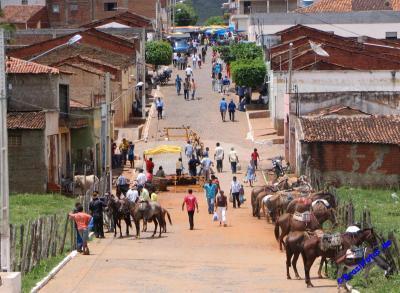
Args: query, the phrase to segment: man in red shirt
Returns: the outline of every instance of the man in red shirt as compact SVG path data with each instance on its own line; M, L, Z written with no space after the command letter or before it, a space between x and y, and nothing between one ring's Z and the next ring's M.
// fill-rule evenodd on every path
M146 165L146 171L149 173L153 174L154 164L152 160L152 158L148 158L150 159L145 159Z
M90 221L92 217L88 214L84 213L82 205L79 205L76 209L77 213L69 213L69 217L75 221L78 231L78 232L81 237L83 241L82 249L84 255L89 255L89 249L87 244L89 236L89 231L88 226Z
M193 230L194 226L194 213L196 208L197 210L197 214L199 211L198 205L196 197L191 193L193 193L192 189L189 189L188 191L188 195L186 195L182 204L182 211L184 211L184 207L186 203L186 205L189 218L190 230Z
M259 154L258 153L256 148L254 148L254 150L252 154L251 153L251 158L254 163L256 169L258 169L258 161L260 158Z

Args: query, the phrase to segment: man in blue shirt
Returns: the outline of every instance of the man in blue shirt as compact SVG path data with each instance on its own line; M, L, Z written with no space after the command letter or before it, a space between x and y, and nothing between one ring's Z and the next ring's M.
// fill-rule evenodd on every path
M221 117L223 122L225 122L225 118L228 106L227 102L226 102L225 98L221 98L223 99L221 100L219 105L220 109Z
M164 104L164 103L159 96L158 98L155 103L156 103L156 107L158 115L158 120L162 119L162 115Z
M228 106L229 116L230 121L234 122L235 118L235 115L236 105L233 100L232 98Z
M209 214L213 214L214 208L215 194L216 196L217 190L217 185L213 183L211 179L203 186L203 187L205 191L207 200L208 208L208 212Z
M229 91L230 81L228 77L226 76L225 76L222 82L223 84L223 93L225 93Z

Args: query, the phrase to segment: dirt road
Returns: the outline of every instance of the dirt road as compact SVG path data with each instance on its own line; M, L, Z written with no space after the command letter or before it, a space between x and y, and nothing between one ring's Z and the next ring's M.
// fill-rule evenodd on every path
M280 252L273 234L273 226L252 217L250 203L239 209L234 209L230 206L228 212L228 227L221 227L213 222L207 211L206 201L203 193L197 193L201 212L195 215L195 230L190 232L186 212L182 212L181 207L184 194L170 192L159 195L160 202L172 215L173 226L168 226L168 233L161 238L150 239L150 233L145 233L140 241L133 238L114 239L111 234L107 234L106 239L96 240L90 243L92 256L79 256L70 262L42 291L47 292L208 292L224 291L232 292L336 292L335 282L329 280L312 280L317 288L307 290L303 280L286 281L285 254ZM213 151L216 142L219 141L227 154L231 146L236 148L243 166L247 164L252 148L256 146L261 150L262 159L275 155L283 150L279 146L268 147L256 145L245 138L248 130L245 113L238 113L238 122L221 122L218 110L219 94L211 92L210 65L206 64L201 70L197 69L193 72L197 82L199 100L184 101L183 96L177 96L173 86L163 88L167 113L167 119L158 121L154 117L150 131L150 141L146 144L136 145L139 153L145 148L163 143L185 144L182 142L165 142L159 131L165 126L189 125L201 136L206 145ZM223 189L229 192L229 185L232 176L225 161L225 172L218 175ZM175 161L158 160L154 158L156 165L166 164L174 166ZM302 261L299 259L299 267L302 275ZM312 271L312 276L316 276L316 267ZM241 180L244 175L243 171L238 175ZM246 192L249 198L250 189L246 187ZM257 184L263 184L260 176Z

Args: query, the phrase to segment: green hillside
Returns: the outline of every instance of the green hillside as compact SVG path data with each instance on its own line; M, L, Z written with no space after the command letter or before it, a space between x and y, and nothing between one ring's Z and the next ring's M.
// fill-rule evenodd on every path
M211 16L222 15L223 13L222 8L221 10L222 4L223 3L228 1L224 0L192 0L193 5L195 9L199 16L198 24L202 24L207 18Z

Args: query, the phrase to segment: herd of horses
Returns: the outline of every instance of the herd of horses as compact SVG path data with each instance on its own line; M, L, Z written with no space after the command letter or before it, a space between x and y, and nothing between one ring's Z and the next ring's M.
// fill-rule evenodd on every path
M327 233L323 231L322 226L327 221L332 222L332 228L337 226L336 211L338 204L336 196L326 191L314 192L306 177L301 177L291 184L288 177L284 177L274 184L253 188L251 194L252 213L254 217L260 218L263 213L268 223L272 222L275 226L274 233L281 252L285 247L286 255L286 269L287 279L291 279L290 270L291 265L297 279L301 279L297 270L297 261L301 254L304 264L305 280L307 287L313 287L310 277L310 270L316 258L321 257L318 273L318 277L322 279L322 268L325 263L325 272L327 276L327 260L331 261L336 267L336 274L340 277L346 270L354 268L355 264L351 264L346 261L346 253L353 248L365 245L364 256L380 247L377 236L372 228L363 229L355 233ZM379 255L373 262L364 268L364 277L367 278L373 263L385 271L385 277L393 274L394 269L383 255ZM339 289L347 290L348 286L345 281L339 285Z

